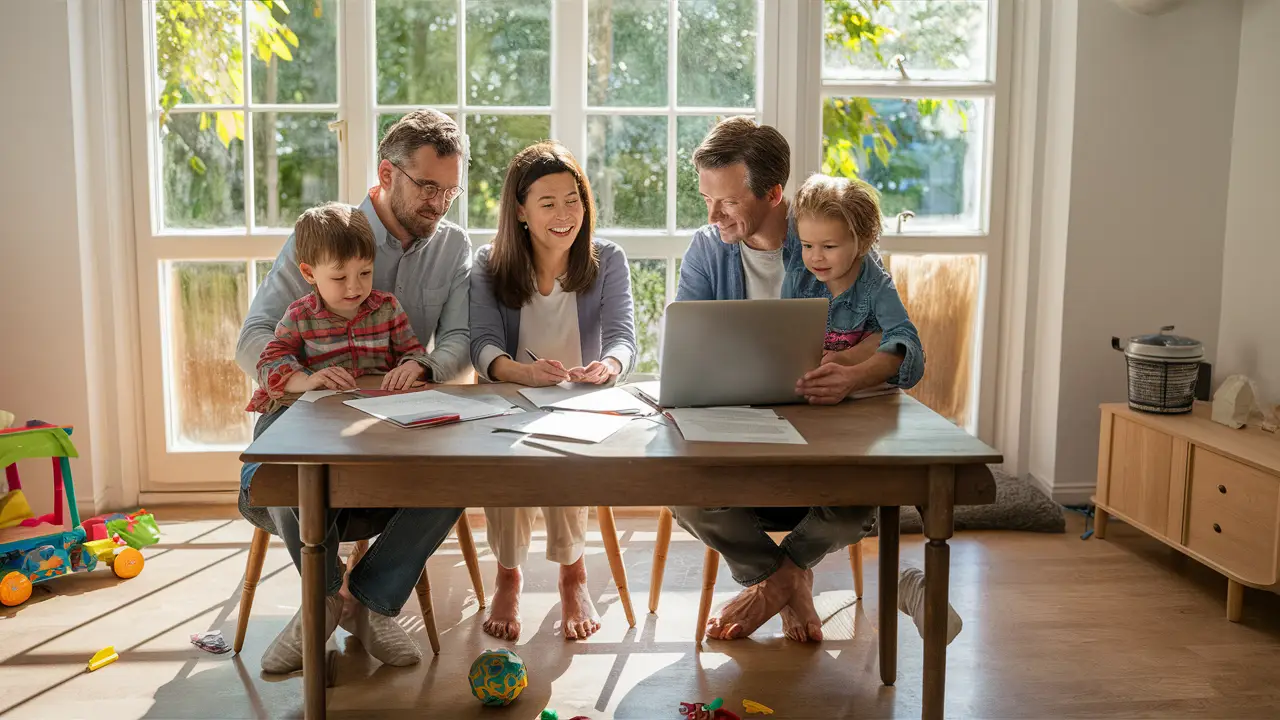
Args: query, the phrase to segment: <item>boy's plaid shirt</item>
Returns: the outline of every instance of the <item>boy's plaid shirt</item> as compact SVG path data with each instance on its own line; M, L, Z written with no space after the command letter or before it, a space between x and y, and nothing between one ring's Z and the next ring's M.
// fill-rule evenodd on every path
M293 373L318 370L334 366L344 367L355 377L370 374L384 374L405 361L425 361L426 352L414 333L407 316L397 300L389 293L373 290L351 321L326 309L317 292L312 292L291 304L276 328L275 337L264 350L257 365L259 387L246 410L267 414L280 407L286 382Z

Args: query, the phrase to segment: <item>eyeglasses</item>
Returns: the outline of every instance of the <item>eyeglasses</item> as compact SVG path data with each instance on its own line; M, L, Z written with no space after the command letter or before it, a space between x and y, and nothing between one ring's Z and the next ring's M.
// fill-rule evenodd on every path
M442 194L446 203L450 203L463 193L464 189L460 186L445 188L431 181L419 180L410 175L396 163L390 163L395 167L418 188L421 197L426 200L434 200Z

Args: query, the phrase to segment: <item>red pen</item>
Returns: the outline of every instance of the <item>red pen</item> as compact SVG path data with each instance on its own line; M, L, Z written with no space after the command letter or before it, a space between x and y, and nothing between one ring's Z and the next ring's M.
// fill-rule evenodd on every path
M442 415L423 418L406 423L404 423L405 427L413 428L447 424L460 421L460 415L456 414Z

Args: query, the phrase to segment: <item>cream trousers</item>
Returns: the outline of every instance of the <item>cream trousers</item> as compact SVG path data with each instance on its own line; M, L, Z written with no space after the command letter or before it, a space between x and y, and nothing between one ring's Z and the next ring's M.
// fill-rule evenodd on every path
M488 543L498 562L504 567L510 569L523 565L527 559L533 528L539 508L503 508L485 508ZM588 512L588 507L541 507L546 529L546 556L548 560L564 565L570 565L576 562L584 553Z

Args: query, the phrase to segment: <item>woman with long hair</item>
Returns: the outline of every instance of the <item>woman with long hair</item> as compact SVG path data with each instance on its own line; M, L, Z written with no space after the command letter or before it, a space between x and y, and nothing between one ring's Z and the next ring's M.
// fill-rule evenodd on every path
M524 149L510 161L501 196L497 231L493 243L478 250L470 279L471 360L481 380L545 387L563 382L606 384L626 375L637 352L629 272L625 253L613 243L593 237L595 218L593 199L585 172L565 147L555 142L542 142ZM560 564L559 588L563 611L563 634L566 639L587 638L599 628L599 619L587 590L584 554L587 507L542 507L547 533L547 559ZM537 508L486 508L488 540L499 563L496 588L484 632L499 638L517 640L520 631L519 598L523 580L521 570L528 553Z

